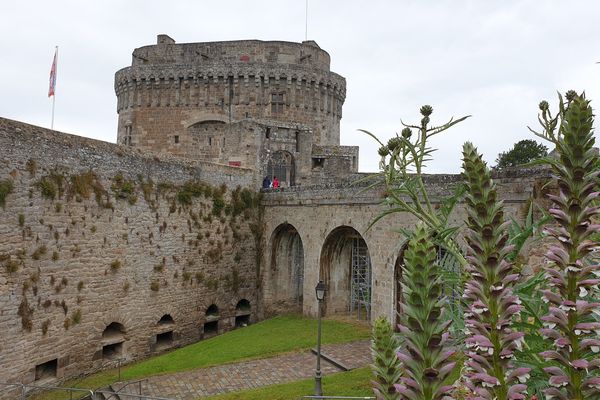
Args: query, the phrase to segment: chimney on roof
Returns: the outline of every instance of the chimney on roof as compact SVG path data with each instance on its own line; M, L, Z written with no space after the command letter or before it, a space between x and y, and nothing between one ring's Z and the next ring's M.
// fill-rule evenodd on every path
M173 39L169 36L165 34L161 34L157 35L157 44L175 44L175 40Z

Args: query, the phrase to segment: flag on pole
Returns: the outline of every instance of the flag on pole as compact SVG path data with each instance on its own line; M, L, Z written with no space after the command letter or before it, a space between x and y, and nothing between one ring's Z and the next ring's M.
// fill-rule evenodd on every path
M57 74L57 56L58 48L56 48L56 49L50 73L49 84L48 97L54 96L55 95L55 91Z

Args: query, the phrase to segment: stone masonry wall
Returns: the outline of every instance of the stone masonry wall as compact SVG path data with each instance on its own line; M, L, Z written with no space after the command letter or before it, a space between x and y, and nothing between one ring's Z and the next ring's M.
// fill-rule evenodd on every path
M194 342L217 330L221 332L257 319L259 305L256 290L257 263L256 240L260 234L257 194L247 188L258 187L253 172L246 169L182 160L172 156L157 155L115 145L64 134L0 118L0 191L12 187L8 194L0 198L0 381L45 383L89 372L115 363L120 358L127 362L170 348ZM213 303L218 309L218 314L207 316L206 311ZM204 330L204 322L213 322L209 332ZM104 332L109 325L118 329ZM240 303L244 298L250 305Z
M398 229L403 228L412 229L418 221L413 216L406 213L397 213L384 218L371 227L370 225L385 209L381 203L384 198L383 187L367 189L374 181L367 179L370 174L355 174L343 182L266 191L263 198L265 209L265 244L262 283L266 315L284 312L277 302L279 288L273 284L273 277L281 274L279 265L274 265L272 261L280 258L276 244L281 241L281 226L288 227L287 231L293 228L300 237L304 251L303 260L304 265L302 307L305 314L316 315L317 307L313 288L327 269L331 274L331 290L347 283L336 280L336 276L346 279L347 271L340 271L351 267L338 251L331 259L327 258L327 249L337 241L343 240L341 233L354 230L366 243L371 261L372 273L372 319L382 315L394 321L396 306L396 283L394 277L394 269L404 240ZM498 196L504 200L506 215L522 223L530 198L545 206L540 198L542 185L550 179L549 170L540 169L515 169L493 177L498 185ZM450 192L455 184L460 181L460 175L431 175L424 179L434 204L439 204L439 197ZM524 248L524 261L536 266L541 262L546 244L537 242ZM464 204L458 204L449 223L461 226L466 216ZM348 299L334 299L338 304Z

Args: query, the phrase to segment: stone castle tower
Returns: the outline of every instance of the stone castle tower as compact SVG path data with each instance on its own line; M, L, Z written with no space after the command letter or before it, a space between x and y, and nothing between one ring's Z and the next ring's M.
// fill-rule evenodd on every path
M358 146L339 146L340 122L345 95L345 79L330 70L330 56L312 40L301 43L253 40L178 44L167 35L158 35L157 44L134 49L131 66L116 72L115 89L118 100L118 143L205 161L253 169L261 176L278 176L284 187L314 183L337 174L357 171Z

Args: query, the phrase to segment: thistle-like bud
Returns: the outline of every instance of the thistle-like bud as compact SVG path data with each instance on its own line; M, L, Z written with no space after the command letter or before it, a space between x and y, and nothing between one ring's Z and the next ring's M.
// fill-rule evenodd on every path
M396 388L402 399L418 399L439 400L444 399L453 387L443 385L456 365L448 360L454 353L447 344L449 335L448 328L451 321L444 318L443 306L447 301L442 294L442 284L436 263L436 249L424 225L419 223L405 253L405 266L403 270L403 302L401 308L401 322L398 326L405 340L397 356L403 364L405 372Z
M427 116L426 116L421 119L421 123L424 127L426 125L430 122L430 118Z
M545 370L549 375L549 387L545 391L549 399L600 399L600 378L596 375L600 364L598 353L600 346L600 323L593 315L600 313L600 304L594 294L598 290L600 269L599 263L587 263L586 258L598 244L591 236L600 231L600 226L594 220L600 211L594 204L600 195L596 190L599 173L598 166L598 156L593 150L595 139L592 131L593 114L586 97L566 93L571 102L564 115L562 136L556 144L560 162L550 164L557 179L559 194L547 195L554 203L549 212L556 222L554 226L546 228L546 233L558 240L545 256L551 262L544 267L551 289L544 292L543 297L550 305L548 315L541 318L546 326L541 331L542 335L553 340L554 350L540 353L541 358L552 361L556 366L548 366Z
M432 106L428 105L425 105L420 108L420 113L425 117L427 117L431 115L433 111L433 110Z
M511 326L512 319L518 316L521 308L519 300L512 292L512 286L518 276L513 267L506 259L512 249L507 245L508 237L507 225L504 218L502 202L498 201L496 187L490 176L490 171L472 144L467 142L463 147L463 174L467 188L466 202L468 216L467 220L468 232L466 236L468 265L466 269L471 279L466 283L464 293L468 307L464 317L468 332L466 341L469 371L466 375L467 386L479 395L479 399L491 400L496 399L501 400L524 399L527 387L522 383L528 376L529 368L515 368L512 362L515 351L520 349L525 334L515 331Z
M373 390L378 400L395 400L399 399L399 394L396 390L394 385L399 383L402 370L400 361L396 355L396 351L398 347L398 341L389 322L384 317L380 317L374 323L371 347L373 362L371 366L375 378L372 382L373 386Z
M390 153L395 151L396 149L402 145L402 141L401 139L397 137L392 137L394 138L390 138L387 145L388 148Z
M539 103L539 109L542 111L547 111L549 109L549 105L547 101L544 100Z
M390 154L389 150L387 146L383 146L378 149L378 153L381 157L385 157L389 155Z
M578 95L576 91L574 90L569 90L565 93L565 97L568 102L572 102Z
M409 139L412 135L412 131L409 127L405 127L401 132L401 136L406 139Z

